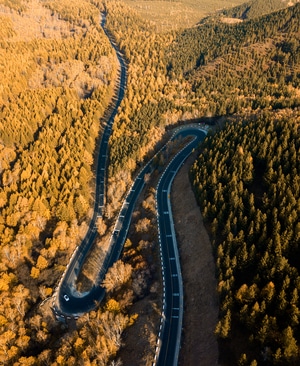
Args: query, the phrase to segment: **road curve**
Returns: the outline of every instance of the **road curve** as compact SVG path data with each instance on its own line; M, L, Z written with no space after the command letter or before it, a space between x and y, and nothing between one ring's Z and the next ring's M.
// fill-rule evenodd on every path
M104 204L104 199L108 144L115 115L124 95L127 77L125 61L105 28L105 14L101 24L116 51L120 66L120 79L116 98L101 139L97 162L96 185L94 212L87 233L80 246L76 248L55 292L52 299L52 308L58 320L62 320L78 316L95 308L103 298L105 294L101 284L107 271L119 257L123 248L128 232L132 214L136 201L144 186L146 174L151 174L154 169L153 158L141 169L128 192L122 206L110 239L110 248L106 256L94 286L87 293L79 293L76 288L76 281L85 260L97 236L96 223L97 218L102 215ZM163 309L153 365L162 366L174 366L178 364L183 313L183 290L179 258L169 198L171 185L177 172L186 159L197 146L205 137L206 131L201 129L197 126L183 126L175 132L172 139L189 136L193 138L172 160L165 170L159 182L156 195L158 216L158 223L163 284ZM164 150L165 145L158 153Z
M110 115L108 116L100 143L96 167L96 183L95 192L94 213L85 237L79 246L75 250L65 271L52 297L52 308L58 320L63 320L72 316L77 316L94 308L104 296L104 290L100 286L107 269L100 270L98 281L88 293L79 293L76 288L76 281L85 260L97 236L96 223L97 218L102 216L105 194L105 185L107 165L108 145L114 119L123 98L127 79L127 70L125 61L122 55L119 51L112 37L108 32L105 26L106 18L106 14L102 13L102 18L101 25L105 33L108 37L115 51L120 67L120 72L118 85L115 96L110 109Z
M178 362L181 338L183 311L183 289L180 262L171 208L170 197L171 186L178 171L184 162L194 149L206 136L206 132L198 128L184 127L178 132L177 136L192 136L193 140L184 147L172 160L166 168L161 177L157 186L156 194L157 217L160 248L160 255L162 267L163 289L163 298L162 313L153 366L176 366Z

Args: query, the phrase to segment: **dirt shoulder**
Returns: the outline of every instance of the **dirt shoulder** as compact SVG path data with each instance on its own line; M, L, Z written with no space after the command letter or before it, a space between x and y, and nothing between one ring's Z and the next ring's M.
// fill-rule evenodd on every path
M188 176L188 171L197 156L191 156L179 171L175 178L172 188L171 196L173 216L180 256L184 288L184 316L183 323L182 344L180 353L179 366L192 366L196 365L207 366L218 365L218 346L214 331L217 322L218 312L218 303L216 289L215 268L210 241L203 223L202 216L196 202ZM153 364L155 346L157 338L157 331L160 321L161 289L153 292L133 305L131 311L138 314L137 322L124 332L123 346L118 355L124 366L138 366L145 365L149 366Z
M217 322L218 312L218 302L216 290L215 268L210 241L204 226L202 217L189 181L188 174L190 168L196 156L189 158L176 176L173 184L171 197L172 201L172 208L180 256L184 289L184 315L183 324L182 345L180 355L179 366L197 365L206 366L218 365L218 346L214 331Z

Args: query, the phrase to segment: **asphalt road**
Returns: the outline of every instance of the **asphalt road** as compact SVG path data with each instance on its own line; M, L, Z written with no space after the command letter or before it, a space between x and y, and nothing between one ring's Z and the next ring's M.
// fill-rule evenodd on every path
M69 263L54 294L52 306L57 318L62 320L67 318L76 317L95 308L99 302L104 298L105 292L101 285L107 271L120 257L128 232L133 211L137 200L145 184L145 176L154 170L153 158L141 169L128 192L121 209L111 236L110 249L106 256L94 286L87 293L81 293L76 290L76 284L77 278L88 254L97 236L96 223L97 218L102 215L102 211L105 204L105 190L108 148L108 143L115 115L123 98L127 78L125 62L112 40L112 44L116 51L120 66L120 80L116 98L111 108L111 112L102 136L97 160L96 187L94 213L89 228L85 237L73 254ZM163 173L157 187L157 200L158 224L163 282L163 306L161 322L155 354L154 365L163 366L175 366L178 362L181 336L183 312L183 290L179 258L169 196L172 183L177 172L186 159L205 137L206 133L197 126L186 126L177 130L172 139L190 136L193 138L173 159ZM105 28L105 16L103 16L102 26L111 41L111 38Z
M87 293L78 293L76 290L76 280L88 254L97 236L96 225L96 221L99 216L101 217L105 201L105 189L108 151L108 144L114 119L123 98L127 79L127 70L125 62L122 56L105 27L106 18L103 14L101 25L115 50L120 66L119 85L116 92L116 96L110 107L110 114L107 119L100 144L97 159L95 196L94 213L92 218L86 235L82 242L75 251L54 293L52 305L53 310L58 319L62 320L71 316L79 315L92 309L104 298L104 291L99 285L104 277L108 267L102 268L99 274L99 282ZM111 263L113 259L108 258L105 263Z
M206 136L206 132L199 130L198 128L186 127L181 130L176 137L183 137L190 136L194 139L180 151L173 159L163 173L157 187L156 194L157 216L160 247L160 254L162 266L163 288L163 307L160 330L158 337L154 364L158 366L174 366L178 364L182 326L183 312L183 288L179 256L171 208L170 197L171 186L175 176L182 165L187 158L197 146Z

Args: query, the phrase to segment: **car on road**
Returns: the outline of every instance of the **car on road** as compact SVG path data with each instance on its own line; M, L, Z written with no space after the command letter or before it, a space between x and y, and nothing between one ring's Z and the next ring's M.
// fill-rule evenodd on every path
M64 296L63 296L65 300L65 301L69 301L69 298L65 293Z

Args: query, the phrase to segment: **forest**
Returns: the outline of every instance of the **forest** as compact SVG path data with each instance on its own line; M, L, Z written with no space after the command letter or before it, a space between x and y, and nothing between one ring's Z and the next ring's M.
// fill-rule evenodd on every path
M37 19L36 26L33 18L24 24L31 27L34 37L24 41L13 28L12 18L2 15L6 20L6 28L2 28L1 49L1 107L0 111L1 157L1 222L0 226L1 256L1 341L0 362L5 365L66 364L74 364L79 353L83 359L97 359L104 364L115 350L120 330L128 322L127 318L110 311L90 314L90 321L79 320L76 332L66 333L66 329L55 322L52 314L39 308L41 302L52 294L56 284L63 272L68 259L85 232L93 199L92 192L93 166L96 143L102 129L100 121L111 99L117 72L115 56L109 43L100 26L100 14L98 9L88 2L81 2L81 7L65 2L64 7L59 1L46 3L50 10L39 8L33 13ZM26 3L22 2L22 6L18 8L13 20L21 23L26 21ZM95 346L90 349L86 348L82 356L83 344L92 336L92 329L98 329L94 336ZM56 346L55 341L61 332L64 336ZM113 330L112 321L118 327ZM12 2L14 8L20 3ZM101 347L101 353L96 350Z
M159 292L159 264L155 255L157 244L152 188L146 192L121 258L108 274L105 283L108 296L100 307L69 324L56 323L50 309L46 312L42 302L51 295L72 253L86 232L92 207L97 146L105 120L105 113L111 104L118 75L116 56L100 25L101 11L106 11L108 28L126 59L128 71L126 92L114 122L111 138L108 174L107 204L99 234L108 235L115 215L137 169L152 156L165 139L169 129L185 121L216 117L219 122L199 150L199 156L191 171L191 181L211 238L216 265L220 311L216 332L219 340L222 365L295 365L299 363L299 242L299 178L300 62L299 53L300 4L261 16L261 12L248 20L232 24L224 23L217 17L185 30L158 32L154 26L122 2L93 0L75 2L70 0L22 1L0 0L0 73L1 77L0 92L0 297L0 363L7 365L122 365L118 353L123 344L122 333L128 326L133 326L138 316L130 311L132 303ZM141 359L142 364L151 364L153 351L149 345ZM151 335L156 331L154 323Z
M259 17L266 14L285 8L288 4L293 5L298 1L292 2L285 0L271 0L267 1L261 0L251 0L253 1L246 2L242 5L220 11L217 15L225 16L230 17L242 19L249 19Z
M299 132L300 111L297 109L283 112L271 112L267 111L246 120L228 123L223 130L206 140L198 159L191 172L194 188L205 219L210 226L213 249L216 260L216 268L220 306L220 319L216 329L218 336L224 340L223 347L230 347L230 339L245 338L244 343L249 347L240 347L238 359L239 365L260 364L265 360L270 364L279 365L298 365L299 357L298 343L299 337L299 300L298 293L300 289L299 262L300 225L299 220L299 190L300 186L299 151L300 147ZM232 358L231 362L238 362Z

